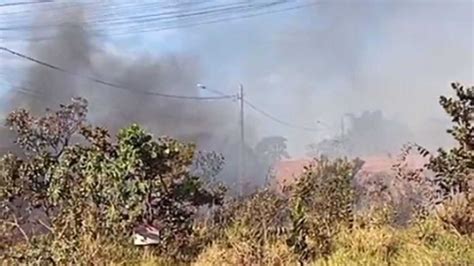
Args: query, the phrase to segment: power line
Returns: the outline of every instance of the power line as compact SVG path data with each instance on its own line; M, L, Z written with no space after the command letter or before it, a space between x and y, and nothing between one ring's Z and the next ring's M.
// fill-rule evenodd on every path
M150 14L146 12L143 14L139 14L135 15L137 13L128 9L126 12L130 12L134 15L130 16L121 16L117 18L111 18L106 14L101 14L99 18L84 22L88 26L95 24L98 25L104 25L117 26L131 24L143 23L173 19L191 17L198 17L202 15L224 13L237 10L244 8L250 8L255 5L247 4L234 3L236 4L222 4L200 8L191 9L185 12L175 11L167 11L155 13L156 12ZM46 24L22 26L0 28L1 31L12 30L26 30L38 28L52 28L62 26L68 23L60 23L58 24ZM165 8L156 3L151 3L151 5L157 5L156 8L152 6L146 8L144 11L157 9L160 10ZM264 7L270 4L262 4L254 6L257 8ZM168 8L178 7L176 6L168 6ZM102 19L103 16L107 18Z
M174 19L178 18L197 17L205 15L209 15L224 14L241 10L252 8L264 8L276 4L275 2L266 4L261 4L257 5L246 2L239 2L232 4L221 4L212 6L208 6L203 8L198 8L187 10L183 12L179 11L169 11L158 13L136 15L128 17L125 17L125 20L121 18L115 21L109 21L105 20L96 22L107 22L111 25L119 25L123 23L127 23L127 20L133 20L133 23L144 23L152 21L156 21L165 20L170 18Z
M261 114L271 120L282 125L292 128L307 131L320 131L320 129L316 128L309 127L297 125L284 121L261 109L247 100L244 100L244 103L252 109L257 112Z
M50 5L46 8L42 9L40 8L45 6L35 6L35 10L29 9L24 9L11 12L7 12L0 14L0 18L11 16L15 16L19 18L23 18L30 16L39 9L46 12L55 12L57 11L64 12L71 8L79 8L94 9L94 10L101 9L106 10L96 17L104 17L113 18L112 14L119 13L116 11L122 11L127 14L135 14L139 13L136 9L152 10L170 8L176 7L175 8L183 6L184 3L170 3L166 4L157 2L147 3L134 3L134 1L123 3L115 3L108 1L98 1L94 0L88 3L84 1L71 3L67 2L54 2L55 5ZM193 2L192 5L196 5Z
M240 117L241 121L240 126L242 130L244 126L243 119L244 115L243 114L243 104L247 105L248 106L255 111L259 113L272 120L273 121L285 126L300 130L309 131L321 131L321 129L315 128L296 125L290 123L282 120L271 114L263 110L250 102L244 98L243 87L244 86L240 85L240 92L238 95L238 99L241 103L240 109L241 113ZM199 84L197 85L201 87L202 88L208 90L214 93L222 95L223 93L217 90L207 88L206 86ZM320 124L327 126L329 128L327 124L323 122L318 120L317 123Z
M67 10L71 8L82 7L86 7L93 9L97 9L101 7L96 2L94 7L94 5L82 2L83 3L55 2L47 2L42 5L34 5L34 10L30 8L22 8L18 10L7 12L7 11L0 13L0 21L6 19L8 23L15 22L30 21L30 19L35 17L38 12L58 12L64 14Z
M109 34L113 36L118 35L124 35L140 33L151 32L157 32L166 30L179 29L212 24L224 22L228 22L237 20L250 18L279 13L288 11L295 10L311 6L317 3L309 3L305 4L275 10L267 11L251 14L236 16L225 17L216 19L199 22L193 23L184 24L172 26L157 28L152 28L137 30L130 32L126 32L111 34Z
M130 18L130 19L134 19L130 22L125 21L123 22L109 22L109 25L116 27L108 30L121 30L120 24L127 26L129 23L135 24L140 23L142 24L171 21L182 21L186 19L193 18L201 19L210 17L215 19L216 17L229 14L235 15L240 13L241 14L249 13L249 12L262 10L270 8L274 6L285 4L286 1L280 1L282 0L265 3L254 4L244 3L235 3L238 5L231 5L229 4L192 10L181 12L174 11L170 12L166 12L161 15L151 14L143 15ZM127 31L132 32L137 29L131 29L127 27ZM201 23L202 21L197 20L197 23ZM154 26L151 26L152 29Z
M0 7L18 6L27 5L36 4L49 3L53 3L53 0L42 0L38 1L32 1L16 2L1 4L0 3Z
M252 6L253 5L242 5L232 6L232 4L228 4L227 7L223 6L220 11L225 11L218 14L212 14L212 12L220 10L212 9L220 6L212 6L202 9L195 9L194 13L185 12L176 12L178 11L165 12L154 14L141 15L146 18L151 16L152 18L146 19L137 24L145 24L145 27L127 27L127 31L121 31L120 24L124 24L124 26L138 23L135 21L127 22L123 21L119 21L124 18L108 20L110 21L104 20L92 21L89 25L97 24L103 27L102 32L94 35L110 36L134 34L138 33L153 32L197 26L217 23L249 18L289 11L308 7L317 4L317 2L313 2L267 11L259 11L261 10L268 9L269 7L281 5L289 1L281 0ZM146 26L147 23L173 19L190 17L205 18L210 15L212 15L212 19L203 20L199 21L199 19L185 23L181 23L177 25L151 25ZM231 9L244 9L239 12L228 12L233 10ZM51 37L45 37L43 38L35 38L35 40L51 39ZM112 28L107 29L108 25L112 25ZM229 16L219 16L222 15L226 15L226 13L231 15ZM117 26L113 27L114 23Z
M176 99L191 100L212 100L231 99L237 97L234 95L227 95L212 97L207 97L189 96L168 94L157 92L147 91L135 90L125 87L106 81L93 77L85 76L66 70L60 67L37 59L15 51L5 47L0 46L0 50L7 52L13 55L27 60L51 69L58 71L87 80L110 87L127 91L153 96Z
M222 4L206 5L203 6L198 3L194 3L189 6L195 6L192 8L185 7L182 3L164 5L159 3L153 3L139 4L124 7L119 5L106 8L96 16L84 21L86 25L91 24L114 25L143 23L171 19L191 17L201 17L205 15L228 14L237 11L255 10L267 8L273 6L285 4L289 0L274 0L267 3L262 2L258 3L253 3L246 1ZM3 28L3 30L26 29L58 26L58 24L41 24L35 25ZM19 16L20 22L25 19L25 14ZM8 22L12 22L13 18L7 16ZM160 12L153 12L156 10L160 10ZM116 14L121 12L126 14ZM50 7L47 11L51 11ZM93 7L96 9L99 7Z

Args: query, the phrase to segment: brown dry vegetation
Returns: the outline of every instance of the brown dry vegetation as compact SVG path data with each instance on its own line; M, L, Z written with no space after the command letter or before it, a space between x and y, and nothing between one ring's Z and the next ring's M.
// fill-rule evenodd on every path
M1 259L5 265L27 264L130 265L444 265L471 265L474 260L474 199L471 185L474 167L474 87L466 88L458 84L452 84L457 97L449 98L441 97L440 103L452 119L454 127L449 131L458 142L458 146L432 154L415 144L407 145L398 159L365 158L365 165L359 160L316 158L307 164L295 161L277 166L277 181L286 181L286 187L263 189L240 198L224 197L226 189L210 180L222 167L221 157L197 152L194 145L181 143L169 138L154 138L136 125L123 129L115 139L110 138L107 129L92 127L86 123L87 103L81 99L38 118L23 109L10 114L8 122L17 135L17 143L24 153L4 155L0 164L1 228ZM161 231L159 244L146 247L132 246L130 237L133 229L142 224L151 224ZM428 159L426 167L419 168L422 163L409 155L412 150ZM31 210L41 211L45 216L31 220ZM30 230L33 225L42 232Z

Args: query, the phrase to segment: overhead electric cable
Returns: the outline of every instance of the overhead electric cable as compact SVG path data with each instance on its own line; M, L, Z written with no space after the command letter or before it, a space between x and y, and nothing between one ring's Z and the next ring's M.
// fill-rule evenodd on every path
M0 51L4 51L16 56L30 61L48 68L55 70L74 76L94 82L100 84L110 87L127 91L134 93L138 93L148 95L161 97L177 99L196 100L212 100L231 99L237 97L234 95L227 95L215 97L209 97L189 96L168 94L157 92L147 91L135 90L125 87L106 81L93 77L85 76L66 70L62 68L46 62L37 59L15 51L5 47L0 47Z
M192 17L196 17L209 14L223 13L253 6L248 3L246 4L241 4L237 5L231 4L223 4L202 8L192 9L185 11L178 11L174 10L170 11L161 11L167 8L158 8L149 7L144 10L146 14L141 14L127 9L127 13L137 14L138 15L126 16L121 16L115 19L110 19L111 16L106 13L100 15L100 18L106 17L103 19L99 19L86 21L83 23L89 26L94 24L99 25L114 26L125 25L160 21L165 20ZM65 25L68 23L63 22L58 24L42 24L28 25L9 27L4 27L0 28L1 31L23 30L27 30L39 28L53 28ZM153 10L157 9L161 12L148 14L146 10ZM168 9L173 9L173 6L168 6ZM106 9L104 12L111 11ZM259 5L263 7L263 4Z
M143 24L143 25L132 27L126 27L127 31L120 31L122 27L115 27L107 28L107 23L101 24L105 28L94 35L105 36L117 36L126 35L149 32L157 32L167 30L177 29L224 22L237 20L284 12L304 8L317 4L317 2L311 2L309 3L282 8L266 11L259 11L259 9L263 10L262 5L258 6L253 10L251 9L244 12L227 12L231 16L221 16L227 14L224 12L221 14L214 14L211 19L198 21L199 19L192 20L176 25L171 25L171 23L165 23L169 25L158 25L146 26L151 23L159 21L160 17L146 21L137 24ZM164 19L182 18L195 16L196 15L176 12L175 17L168 17ZM38 41L43 40L52 39L52 37L36 37L34 40ZM8 41L13 41L16 39L10 38L4 38ZM275 5L275 2L271 3L267 3L264 5ZM209 16L204 13L201 17ZM129 24L135 24L132 20ZM113 20L110 24L114 23ZM175 21L179 22L181 21L177 20Z
M291 128L307 131L319 131L322 129L297 125L284 121L269 113L261 109L247 100L244 100L244 103L249 107L255 111L261 114L267 118L275 122Z
M42 0L38 1L29 1L19 2L15 2L0 4L0 7L19 6L35 4L52 3L53 3L53 0Z
M117 36L149 32L157 32L167 30L179 29L212 24L237 20L256 17L273 14L294 10L299 9L317 4L315 3L311 3L307 4L301 5L291 7L257 13L245 15L227 17L210 20L194 23L183 24L170 26L166 27L157 28L139 29L127 32L122 32L109 34L107 35L113 36Z
M144 7L138 7L138 10L133 11L129 8L125 10L125 14L133 14L130 16L115 15L114 19L114 8L104 9L96 19L92 18L83 22L88 26L93 26L94 24L97 26L118 26L122 25L126 26L132 24L155 22L172 19L179 19L191 17L202 17L206 15L214 15L234 13L237 11L253 10L257 10L270 7L272 6L284 4L288 0L281 0L277 1L272 1L268 3L251 3L244 1L233 3L219 4L193 8L184 8L180 11L179 4L164 6L162 6L156 3L140 4ZM24 22L29 25L9 26L6 23L0 30L27 30L37 28L52 28L60 26L66 23L52 24L38 24L32 25L28 22ZM161 10L158 12L153 12L149 13L150 10ZM12 21L13 17L9 17L9 21ZM156 5L155 7L145 5ZM21 19L25 18L21 15Z

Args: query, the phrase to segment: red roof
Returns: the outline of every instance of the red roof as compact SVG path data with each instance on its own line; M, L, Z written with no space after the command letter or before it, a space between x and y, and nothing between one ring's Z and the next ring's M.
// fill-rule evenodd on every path
M275 172L276 180L280 183L285 183L293 180L302 174L304 167L310 164L314 160L307 158L300 159L286 160L278 162L275 166ZM370 174L384 172L389 173L394 170L392 170L393 165L397 163L397 158L386 155L385 156L372 156L362 157L361 159L365 162L360 172L360 173L365 174ZM418 155L409 155L405 161L409 169L414 169L421 168L428 160Z

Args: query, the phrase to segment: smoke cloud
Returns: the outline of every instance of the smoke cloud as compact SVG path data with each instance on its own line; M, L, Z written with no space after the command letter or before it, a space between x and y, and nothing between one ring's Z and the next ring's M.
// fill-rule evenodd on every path
M188 142L197 143L200 149L215 150L224 154L226 158L225 176L231 179L235 176L238 145L238 110L232 100L216 101L164 98L143 92L157 92L167 94L202 97L201 89L197 87L203 69L197 57L190 53L181 53L161 55L122 53L113 47L99 45L91 32L80 27L88 10L83 8L79 8L62 18L64 23L53 30L54 38L42 42L30 44L27 54L73 73L77 73L84 77L98 77L102 80L112 82L128 89L123 90L99 84L77 76L71 75L36 64L27 65L21 87L27 88L28 93L22 94L13 89L8 96L7 110L23 107L35 113L41 113L47 108L55 109L59 104L69 102L72 97L79 96L87 98L90 105L89 119L95 124L105 126L115 133L121 128L132 123L138 123L157 135L166 135ZM246 128L247 138L251 141L255 136L251 126ZM10 135L2 134L4 145L12 140ZM41 12L38 16L38 23L45 23L46 19ZM42 29L36 32L33 27L31 36L41 35Z
M457 81L473 85L473 46L473 1L372 1L368 0L354 1L321 1L314 7L289 14L276 15L271 18L260 18L224 26L230 34L223 34L222 28L214 27L186 37L201 54L214 54L210 62L221 62L232 65L222 77L238 76L248 87L248 95L282 119L296 124L315 127L317 119L324 122L330 127L321 127L320 133L298 131L281 126L263 118L259 129L262 134L280 134L287 137L293 154L302 154L305 145L339 133L340 118L347 113L361 114L365 111L381 110L387 119L397 121L412 131L407 141L415 141L430 147L450 144L449 137L445 132L449 122L438 103L438 96L450 94L450 82ZM395 137L388 132L379 142Z
M37 111L57 105L75 95L80 95L89 99L91 106L91 120L115 130L136 121L159 135L163 134L194 142L206 149L213 149L225 153L228 172L234 172L238 139L238 105L232 101L214 102L181 101L141 95L138 91L158 91L164 93L201 96L203 92L196 87L197 82L231 95L236 93L238 83L244 84L247 99L285 121L308 127L321 127L321 132L304 132L286 127L246 109L246 130L248 145L253 147L261 136L280 135L287 137L291 155L303 155L306 145L338 134L341 117L347 113L360 114L366 111L380 110L389 121L394 121L410 131L406 140L400 140L396 130L370 135L378 145L377 150L393 151L392 137L397 137L397 143L411 140L430 147L450 144L444 130L449 124L437 103L439 95L449 93L449 82L458 81L468 84L473 84L473 3L469 1L362 1L320 1L312 7L274 15L143 35L137 34L127 38L116 37L106 42L81 26L91 12L107 15L107 8L92 11L86 8L68 9L68 13L52 15L53 10L44 10L33 23L48 24L48 19L61 17L66 22L60 27L48 29L55 38L42 42L30 42L28 53L40 59L84 75L95 76L129 88L133 91L122 91L69 76L35 65L29 65L23 73L22 85L34 90L35 97L12 92L8 97L8 110L21 106ZM155 51L149 48L140 49L144 44L156 42L157 36L164 36ZM42 34L34 26L29 34L34 38ZM325 121L326 127L316 121Z

